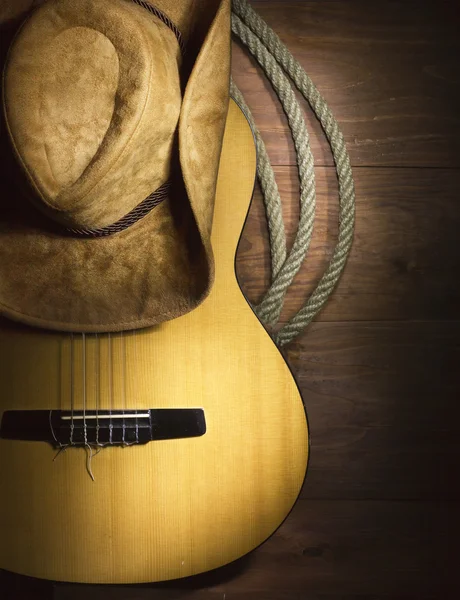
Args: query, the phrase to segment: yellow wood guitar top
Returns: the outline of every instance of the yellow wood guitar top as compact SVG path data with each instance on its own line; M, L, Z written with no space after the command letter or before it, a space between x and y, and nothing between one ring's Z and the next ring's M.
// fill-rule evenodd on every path
M70 447L56 457L57 451L48 443L0 440L0 568L36 577L63 581L97 583L129 583L159 581L182 577L213 569L241 557L267 539L287 516L299 493L305 476L308 453L308 436L305 412L298 388L282 356L246 302L235 278L234 257L253 189L256 163L253 135L239 108L231 101L220 167L212 239L216 265L216 280L210 296L194 312L152 329L122 334L96 335L73 336L13 326L0 328L0 418L5 410L69 410L73 393L75 408L92 407L123 409L203 407L208 430L203 437L157 441L141 446L103 448L91 461L94 482L86 469L87 449Z

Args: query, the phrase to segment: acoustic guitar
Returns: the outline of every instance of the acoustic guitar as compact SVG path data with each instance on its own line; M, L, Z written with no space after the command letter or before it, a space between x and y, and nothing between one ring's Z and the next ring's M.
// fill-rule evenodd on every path
M308 435L305 411L299 391L285 361L244 298L235 275L235 252L253 191L256 163L253 135L240 109L231 101L220 165L213 232L216 272L215 283L208 298L191 313L151 329L115 334L63 334L19 326L2 319L0 334L0 568L35 577L70 582L105 583L130 583L160 581L192 575L227 564L256 548L278 528L295 503L304 480L308 455Z

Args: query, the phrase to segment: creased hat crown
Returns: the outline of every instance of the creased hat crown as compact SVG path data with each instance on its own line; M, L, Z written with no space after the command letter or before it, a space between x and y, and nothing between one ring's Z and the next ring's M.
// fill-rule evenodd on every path
M162 20L131 1L119 0L52 0L31 16L25 27L27 34L18 37L10 52L10 68L6 71L4 95L11 138L19 161L34 189L36 204L54 218L73 228L100 228L115 222L130 211L169 178L172 148L181 106L181 95L179 75L180 49L175 34Z

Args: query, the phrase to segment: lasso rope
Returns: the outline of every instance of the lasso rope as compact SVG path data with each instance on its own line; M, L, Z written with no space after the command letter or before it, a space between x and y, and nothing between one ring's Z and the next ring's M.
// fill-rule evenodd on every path
M337 172L339 187L339 227L338 240L330 263L315 289L304 305L294 317L272 337L281 346L287 344L303 331L325 304L336 286L347 260L353 238L355 211L355 196L354 185L349 157L341 131L325 101L307 74L274 32L254 11L245 0L232 0L232 31L250 51L266 74L279 98L288 119L296 151L300 183L300 213L298 229L291 251L287 255L281 201L274 174L264 143L241 93L232 80L231 95L241 107L249 121L255 134L258 155L257 174L263 195L269 230L271 253L271 285L260 304L254 307L256 314L267 327L273 327L278 323L287 290L302 265L308 250L312 234L315 214L315 180L309 138L302 112L293 90L292 81L310 105L321 124L332 150Z

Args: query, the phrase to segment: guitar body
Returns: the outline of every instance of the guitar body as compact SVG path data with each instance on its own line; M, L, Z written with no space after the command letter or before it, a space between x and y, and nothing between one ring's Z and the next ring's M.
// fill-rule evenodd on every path
M220 168L213 232L216 278L210 296L193 312L154 328L124 334L73 336L23 327L2 320L0 335L0 419L7 410L62 410L92 408L127 410L154 408L203 408L207 432L196 438L158 440L142 445L102 448L88 465L89 449L68 448L59 452L49 443L0 439L0 568L35 577L72 582L101 583L131 583L159 581L192 575L224 565L246 554L267 539L285 519L297 498L305 476L308 453L308 435L305 411L296 383L277 348L244 299L235 276L234 257L253 189L256 161L252 132L238 107L231 101Z

